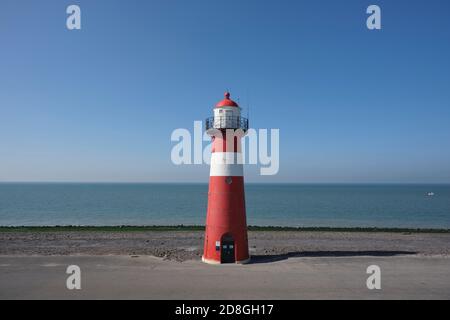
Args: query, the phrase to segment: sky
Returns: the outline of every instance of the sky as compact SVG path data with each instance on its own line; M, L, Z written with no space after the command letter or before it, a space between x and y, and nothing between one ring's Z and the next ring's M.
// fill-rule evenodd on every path
M170 157L172 148L171 133L178 128L193 130L193 122L211 116L214 104L222 99L224 91L230 90L232 98L239 101L245 116L250 108L251 128L280 129L280 170L276 176L260 176L258 166L246 166L246 180L252 182L325 183L450 183L450 2L446 0L369 0L241 1L183 0L49 1L1 0L0 5L0 182L19 181L92 182L208 182L209 165L174 165ZM381 7L382 30L367 30L367 8L371 3ZM66 9L71 3L81 7L81 30L68 30Z

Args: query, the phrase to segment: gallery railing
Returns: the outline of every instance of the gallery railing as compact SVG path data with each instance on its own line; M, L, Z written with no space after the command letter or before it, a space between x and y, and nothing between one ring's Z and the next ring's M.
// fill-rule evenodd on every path
M242 117L228 116L219 116L217 117L211 117L206 119L205 123L205 127L207 131L211 129L241 129L245 132L248 131L249 126L249 122L247 118Z

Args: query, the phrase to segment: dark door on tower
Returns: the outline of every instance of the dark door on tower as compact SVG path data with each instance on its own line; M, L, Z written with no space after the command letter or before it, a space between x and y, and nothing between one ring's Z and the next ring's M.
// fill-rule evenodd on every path
M221 263L235 263L235 246L233 237L230 235L225 235L222 237L221 246Z

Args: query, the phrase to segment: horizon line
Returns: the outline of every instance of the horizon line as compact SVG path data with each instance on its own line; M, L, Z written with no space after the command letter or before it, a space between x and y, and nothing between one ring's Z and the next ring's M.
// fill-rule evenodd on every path
M172 181L50 181L27 181L0 181L0 184L208 184L208 181L203 182L193 181L182 181L178 182ZM246 181L245 184L255 184L268 185L273 184L312 185L382 185L450 185L450 182L370 182L372 181L364 182L312 182L308 181L298 182L264 182Z

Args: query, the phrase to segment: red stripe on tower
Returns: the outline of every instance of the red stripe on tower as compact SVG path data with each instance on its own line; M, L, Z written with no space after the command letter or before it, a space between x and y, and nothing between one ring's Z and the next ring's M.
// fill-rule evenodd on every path
M241 148L241 138L248 129L248 120L241 116L241 110L237 103L230 99L230 95L227 91L224 100L220 101L214 109L214 116L206 120L206 129L213 139L207 212L203 262L215 264L226 263L245 263L250 260L248 246L244 185L243 168Z

